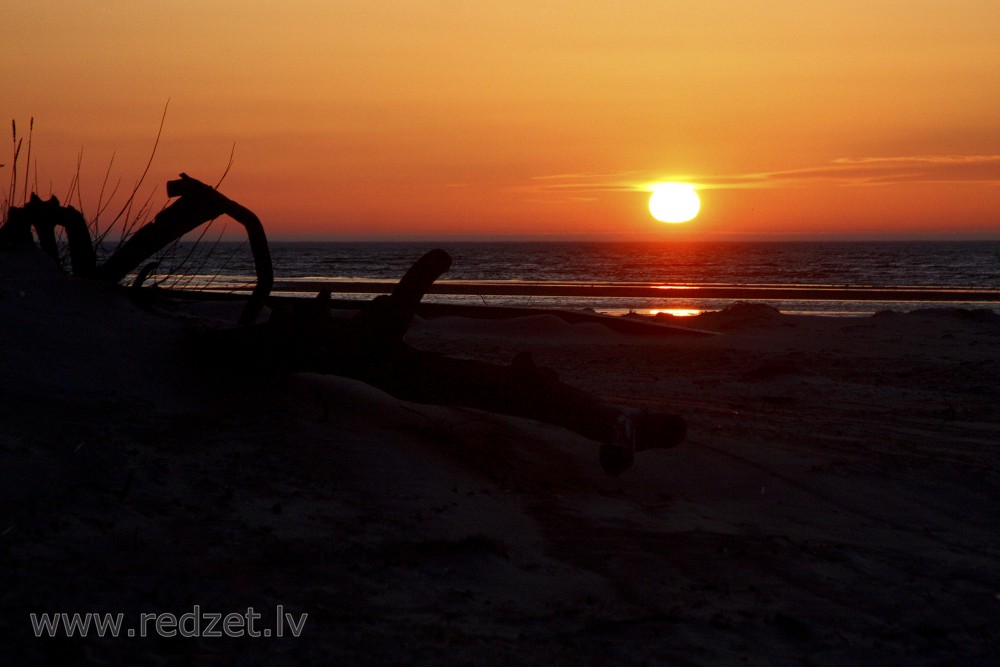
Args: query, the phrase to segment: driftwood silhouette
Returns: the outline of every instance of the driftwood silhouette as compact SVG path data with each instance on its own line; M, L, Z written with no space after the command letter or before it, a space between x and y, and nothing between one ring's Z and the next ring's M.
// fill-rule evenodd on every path
M464 406L532 419L561 426L600 443L600 460L605 472L615 475L631 466L635 451L675 446L683 440L687 428L681 416L618 407L560 381L553 370L537 366L528 353L517 354L508 366L454 358L418 350L405 342L403 337L423 296L434 281L450 267L451 259L443 250L433 250L419 259L406 273L391 294L377 297L352 318L334 318L327 304L330 294L322 292L316 299L278 307L267 322L249 327L204 332L196 345L197 353L216 363L227 359L232 369L246 369L246 359L256 360L252 372L259 372L263 363L273 372L312 371L359 379L399 398L415 402Z
M20 245L33 243L31 231L35 230L42 250L58 261L59 255L55 234L55 227L61 227L65 229L73 273L81 277L93 277L96 266L96 258L87 224L82 215L71 206L62 206L54 195L46 201L41 200L34 192L24 207L10 207L7 221L0 229L0 248L10 248Z
M54 228L59 225L66 229L73 273L80 277L118 283L148 259L179 238L203 224L226 214L244 227L248 237L257 275L257 282L238 323L245 325L255 322L273 285L273 271L269 248L262 223L250 210L224 196L213 188L182 173L179 179L167 182L167 194L178 198L165 208L149 223L140 228L101 265L97 265L91 238L82 215L71 206L61 206L55 196L44 202L33 194L25 207L11 207L8 220L0 230L0 248L32 243L31 228L35 229L41 249L58 260ZM140 270L140 278L146 274Z
M251 324L256 320L273 285L273 269L265 232L259 218L248 209L224 196L213 188L182 173L180 179L167 182L168 196L179 197L156 216L153 221L137 230L95 273L96 278L112 282L119 282L146 260L177 239L201 225L223 215L227 215L246 228L258 280L238 323L245 325Z
M229 371L249 373L311 371L357 378L400 398L416 402L459 405L533 419L564 427L600 443L600 462L606 473L617 474L631 466L635 451L678 445L685 436L685 421L679 416L618 407L560 381L553 370L536 366L529 354L519 353L508 366L444 356L414 349L403 338L427 290L451 265L451 257L442 250L431 250L415 262L389 295L381 295L364 305L356 317L345 319L331 316L329 292L321 292L316 299L292 302L272 300L272 314L266 322L256 323L273 286L273 271L264 228L255 214L199 181L182 174L180 179L168 182L168 195L178 198L129 238L108 260L98 266L86 222L78 211L52 198L45 203L34 195L24 208L11 207L8 221L0 230L0 249L31 242L33 228L45 253L59 259L54 230L59 225L66 230L73 272L82 277L117 284L152 256L198 226L225 214L246 227L258 280L239 320L240 327L203 331L194 338L193 353L206 363L227 366ZM132 287L139 290L152 264L140 269Z

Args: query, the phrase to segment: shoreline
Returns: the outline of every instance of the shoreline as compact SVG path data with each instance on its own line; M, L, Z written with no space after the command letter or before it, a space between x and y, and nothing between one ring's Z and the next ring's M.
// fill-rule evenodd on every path
M973 288L843 286L825 285L773 285L617 283L604 282L457 280L439 279L429 289L427 294L475 296L504 296L658 298L764 300L876 301L891 302L915 302L919 301L985 303L1000 303L1000 290ZM315 293L322 291L341 294L385 294L396 282L391 280L313 279L287 279L274 281L274 292ZM233 287L213 287L209 285L204 291L231 291ZM230 284L243 281L226 281Z
M984 309L1000 313L1000 290L924 288L889 289L821 286L705 285L670 286L643 284L610 284L553 282L440 280L429 291L424 303L461 306L489 306L494 308L588 310L608 315L636 314L654 316L661 314L682 317L722 310L735 302L749 302L769 305L788 315L843 317L867 317L885 310L907 312L930 308ZM338 295L341 308L349 308L356 302L389 292L394 283L387 280L303 280L277 280L273 294L276 298L309 299L323 290ZM226 280L193 289L163 288L183 298L204 299L244 299L252 288L252 280L240 282Z

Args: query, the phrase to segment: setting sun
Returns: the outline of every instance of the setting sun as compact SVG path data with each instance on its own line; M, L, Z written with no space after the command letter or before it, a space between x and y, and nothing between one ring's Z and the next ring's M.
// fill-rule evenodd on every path
M659 221L670 223L680 223L692 220L698 213L700 209L700 200L693 186L683 183L670 182L658 184L652 187L653 192L649 200L649 210L653 217Z

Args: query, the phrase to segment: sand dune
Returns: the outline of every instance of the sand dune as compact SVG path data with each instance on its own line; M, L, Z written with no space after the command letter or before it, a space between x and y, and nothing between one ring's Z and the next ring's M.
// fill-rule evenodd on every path
M61 277L38 256L4 255L0 259L0 435L3 653L15 664L132 663L233 664L997 664L1000 611L1000 316L947 310L857 318L788 317L765 307L744 305L669 323L718 332L718 336L635 336L543 316L494 322L442 317L415 323L407 339L419 348L503 363L524 349L566 381L616 401L680 412L689 421L689 439L678 449L640 453L632 470L611 479L597 465L597 444L555 427L473 410L404 402L355 381L313 374L231 381L189 364L178 345L188 327L224 316L214 305L148 312L103 288ZM221 612L284 607L310 616L298 639L34 639L27 615L31 611L187 612L194 605Z

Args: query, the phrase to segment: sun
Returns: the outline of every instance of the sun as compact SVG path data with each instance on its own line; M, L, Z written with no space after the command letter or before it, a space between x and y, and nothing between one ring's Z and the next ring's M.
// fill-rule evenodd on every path
M661 222L674 223L680 223L690 221L698 214L701 205L700 200L693 186L685 183L675 182L665 182L652 186L652 193L648 204L650 212L654 218Z

